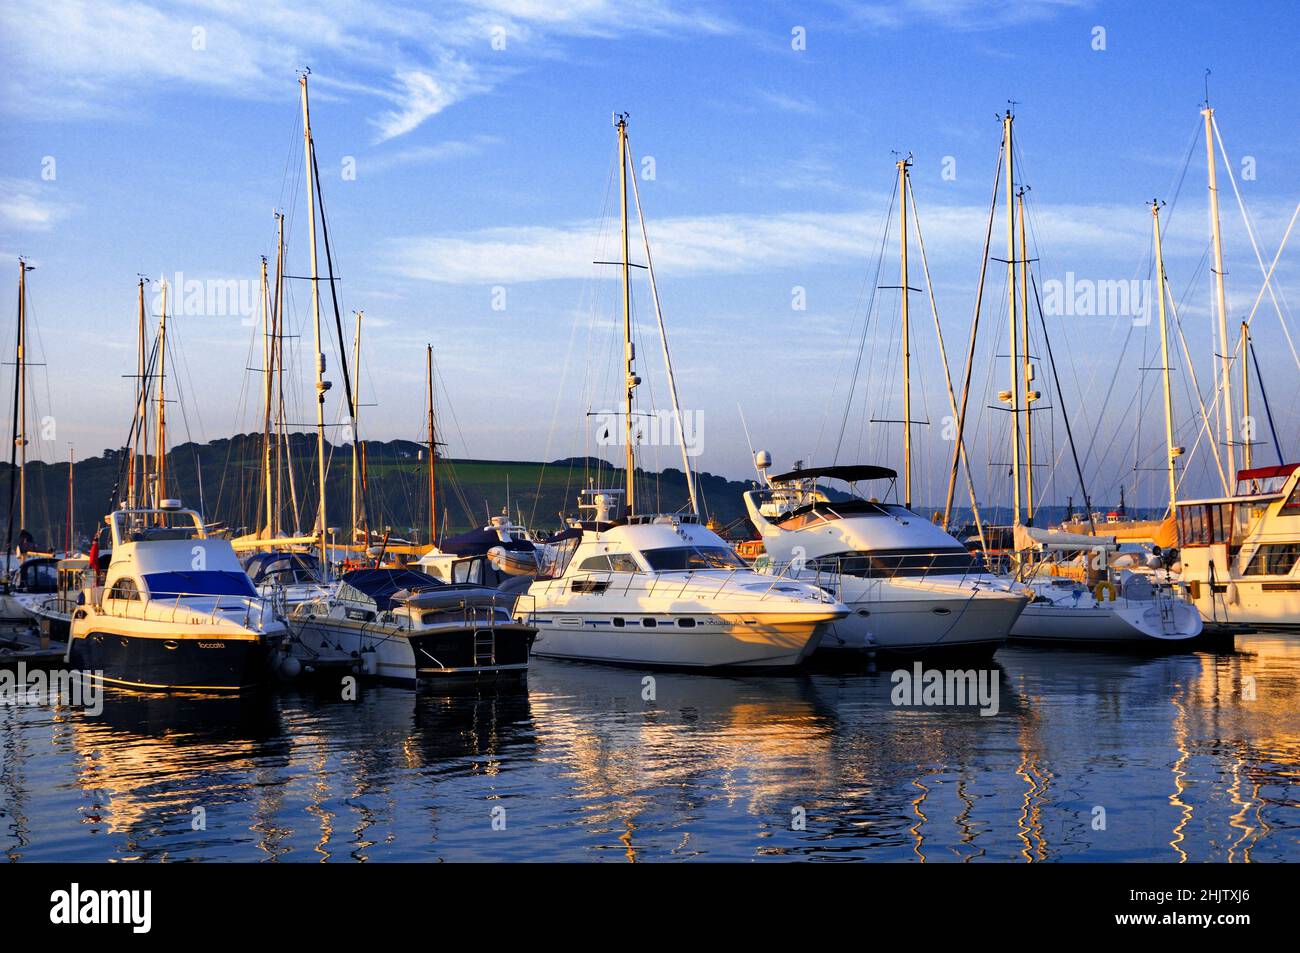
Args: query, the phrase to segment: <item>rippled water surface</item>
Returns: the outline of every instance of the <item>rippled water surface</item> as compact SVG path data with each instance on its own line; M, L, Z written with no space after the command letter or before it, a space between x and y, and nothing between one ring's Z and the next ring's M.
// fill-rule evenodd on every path
M1239 637L1236 653L1140 657L1077 651L1004 649L996 656L1001 711L989 718L972 709L896 707L889 672L763 677L656 674L654 701L642 700L644 673L536 659L526 689L500 695L367 687L355 703L302 689L281 690L261 702L110 694L99 717L58 705L0 707L0 848L13 860L237 860L241 861L794 859L905 861L1060 860L1267 861L1300 859L1300 639Z

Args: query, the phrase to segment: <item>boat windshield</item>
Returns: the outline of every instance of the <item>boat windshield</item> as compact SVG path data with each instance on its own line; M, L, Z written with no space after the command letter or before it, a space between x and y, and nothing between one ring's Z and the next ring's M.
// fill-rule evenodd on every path
M954 548L930 551L893 551L847 552L810 561L810 567L819 570L867 578L965 574L985 572L982 559L963 548Z
M151 598L174 599L180 597L207 596L232 596L255 597L257 594L249 577L243 572L206 570L151 573L143 576Z
M679 546L645 550L641 552L652 571L690 571L714 569L745 569L749 567L734 551L727 547L693 546Z

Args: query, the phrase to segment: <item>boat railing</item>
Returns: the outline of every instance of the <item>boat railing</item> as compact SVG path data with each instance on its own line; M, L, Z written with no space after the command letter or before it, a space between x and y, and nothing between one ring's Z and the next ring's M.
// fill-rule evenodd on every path
M973 559L961 567L953 566L953 558L962 554L950 551L910 552L903 554L881 553L881 559L900 558L894 566L871 566L868 572L862 572L862 561L867 558L861 555L826 556L768 563L765 571L815 585L841 598L843 579L849 577L880 582L900 580L921 584L928 582L960 585L1000 575L992 565Z
M228 595L180 592L157 596L141 594L140 598L133 599L101 598L93 607L100 613L114 617L164 622L175 622L181 618L192 624L211 624L231 620L229 613L243 611L242 625L248 627L255 621L260 624L262 601L258 596ZM211 601L211 609L204 605L201 612L194 600ZM201 623L195 619L204 619Z
M550 582L593 595L600 595L612 592L625 596L639 591L650 597L660 595L682 597L694 586L694 596L701 599L714 599L737 596L737 589L730 587L738 575L745 574L766 580L768 574L760 574L748 567L731 569L689 570L678 573L615 572L608 570L586 570L573 573ZM760 602L770 597L783 580L807 585L806 581L796 579L783 570L770 574L770 580L758 598ZM833 601L833 596L824 593L822 601ZM706 581L711 584L707 589L702 584Z

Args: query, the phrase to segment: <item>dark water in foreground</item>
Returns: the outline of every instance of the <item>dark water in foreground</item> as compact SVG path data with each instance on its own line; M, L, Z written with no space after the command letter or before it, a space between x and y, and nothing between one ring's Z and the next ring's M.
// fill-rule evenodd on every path
M659 674L656 702L642 702L642 673L537 660L525 691L499 695L447 694L368 687L354 704L293 688L259 702L111 695L98 718L69 708L0 706L0 848L12 861L231 860L241 861L814 859L896 861L1036 860L1265 861L1300 860L1300 639L1240 637L1237 652L1148 658L1076 651L1005 649L999 652L1001 712L985 718L973 710L893 707L888 673L736 678ZM1105 830L1094 829L1097 807L1105 810ZM192 829L200 807L207 829ZM806 830L791 829L802 808Z

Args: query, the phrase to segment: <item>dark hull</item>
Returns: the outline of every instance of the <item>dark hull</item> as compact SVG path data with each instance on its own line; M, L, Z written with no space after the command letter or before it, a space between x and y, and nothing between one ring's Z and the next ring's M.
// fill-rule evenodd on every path
M72 667L85 672L98 673L104 683L149 690L235 692L255 688L267 682L271 675L270 657L282 640L280 635L253 640L239 640L191 636L175 639L119 635L111 633L93 632L72 642L70 654Z
M414 655L418 675L421 679L467 676L473 678L509 677L523 672L526 668L536 633L530 626L499 626L491 629L491 652L489 657L480 641L480 633L487 631L470 628L441 630L424 633L412 633L407 637Z

